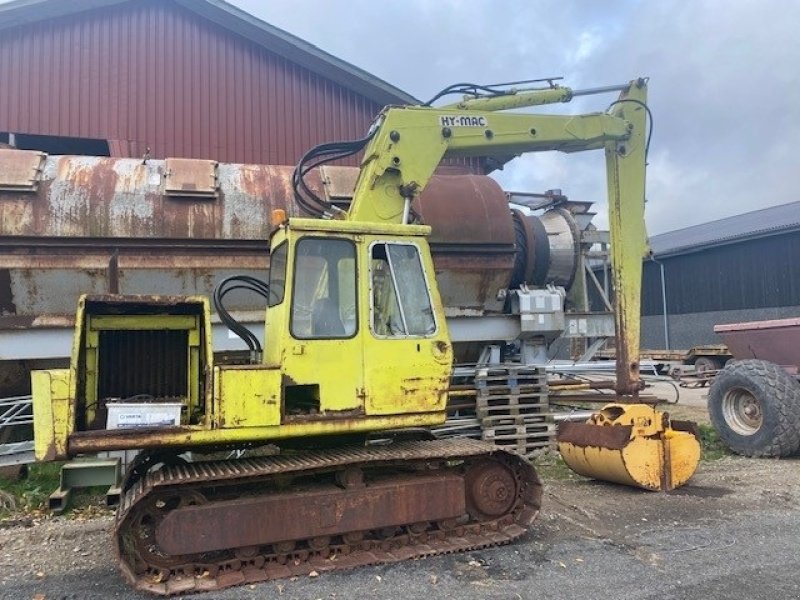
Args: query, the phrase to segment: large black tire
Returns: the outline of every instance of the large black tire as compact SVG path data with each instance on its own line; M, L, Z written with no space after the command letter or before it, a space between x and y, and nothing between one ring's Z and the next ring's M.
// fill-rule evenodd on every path
M718 373L709 390L708 407L711 420L722 441L733 451L746 456L759 457L783 457L795 454L800 446L800 384L783 369L773 363L761 360L748 359L734 362Z

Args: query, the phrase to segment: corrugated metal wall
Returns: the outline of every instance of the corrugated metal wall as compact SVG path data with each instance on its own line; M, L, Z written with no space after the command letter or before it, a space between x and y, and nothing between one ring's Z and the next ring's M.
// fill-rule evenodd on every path
M724 343L712 330L715 324L800 316L800 260L800 232L790 232L716 246L699 251L663 258L670 343L672 348L687 349L697 345ZM656 349L665 347L661 277L659 264L645 260L642 287L642 347ZM592 308L599 310L603 305L592 285L589 291ZM603 277L602 268L595 271L601 282Z
M141 156L149 146L153 157L182 156L242 163L294 164L304 151L318 142L361 137L380 106L370 100L290 62L167 0L148 0L99 9L3 31L0 40L0 130L21 133L109 139L113 156Z
M664 258L668 313L673 315L787 306L794 306L800 303L800 239L800 233L794 232L719 246L693 253ZM648 261L644 266L642 315L662 315L661 282L658 265Z

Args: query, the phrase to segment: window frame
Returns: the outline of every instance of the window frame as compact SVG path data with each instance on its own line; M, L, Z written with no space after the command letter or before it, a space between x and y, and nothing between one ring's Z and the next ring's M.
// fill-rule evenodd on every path
M288 308L289 314L289 333L293 340L304 341L314 340L323 341L327 340L336 341L347 340L355 338L358 334L360 329L359 306L358 249L356 243L352 240L344 237L309 235L304 235L295 240L293 249L294 263L294 267L292 271L292 291L290 301ZM339 336L298 336L294 330L294 310L296 294L297 270L299 264L297 260L297 249L300 243L305 239L342 241L348 243L353 251L354 268L353 279L355 293L354 297L355 327L353 333L349 335Z
M270 308L281 305L284 301L286 297L286 284L288 272L289 258L289 244L288 240L284 240L279 244L271 254L270 267L270 271L268 279L269 289L267 307ZM283 270L283 284L280 297L276 302L272 302L273 291L272 290L273 257L284 248L286 249L286 257Z
M369 291L369 330L376 339L387 340L428 339L437 337L440 332L440 323L434 305L429 278L425 263L422 259L422 253L419 245L415 242L391 240L373 240L368 247L367 259L369 267L368 273ZM374 247L379 244L384 246L393 245L411 246L415 248L423 276L428 300L434 325L433 331L426 334L415 334L385 335L377 333L374 326L374 318L375 314L373 281L372 252ZM396 277L390 255L387 250L386 255L392 281L395 288L395 294L402 317L404 327L408 330L405 317L405 310L397 286Z

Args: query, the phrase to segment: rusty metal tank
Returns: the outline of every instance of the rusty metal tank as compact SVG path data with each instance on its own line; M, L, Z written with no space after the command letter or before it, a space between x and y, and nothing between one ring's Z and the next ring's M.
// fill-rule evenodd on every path
M265 278L269 265L268 246L271 210L281 208L298 215L291 186L292 166L220 163L191 159L146 160L80 156L48 156L40 152L0 149L0 361L24 358L31 335L19 346L8 333L70 327L79 293L111 293L210 294L218 281L237 272ZM505 191L490 177L465 174L435 176L412 208L420 221L432 226L431 246L440 290L448 313L465 316L503 312L505 290L521 283L569 285L574 275L580 237L569 211L554 208L539 217L511 211ZM324 166L309 175L311 188L340 205L348 204L358 172L357 168ZM238 292L230 295L230 308L252 322L264 320L259 299ZM49 357L37 353L47 342L43 339L32 343L36 359Z
M37 152L0 150L0 313L6 324L11 316L21 326L30 322L25 317L72 314L78 293L158 293L173 294L210 293L217 281L232 272L255 271L263 275L269 264L268 247L270 212L278 207L299 215L290 186L292 166L221 164L210 161L181 159L147 160L76 156L49 157ZM413 208L421 221L433 227L431 242L438 280L446 307L471 311L502 311L503 302L498 293L518 283L571 285L580 241L574 219L564 209L553 209L538 217L511 212L504 190L490 177L465 174L435 176ZM311 186L342 205L349 200L358 170L350 167L325 167L310 174Z

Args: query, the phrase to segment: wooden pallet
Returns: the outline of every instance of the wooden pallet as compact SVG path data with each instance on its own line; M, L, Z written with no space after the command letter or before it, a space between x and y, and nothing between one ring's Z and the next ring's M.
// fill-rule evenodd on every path
M492 442L499 446L510 447L525 456L530 456L553 449L556 428L554 423L544 423L535 425L506 425L483 429L482 439Z
M531 456L555 447L555 426L549 413L547 381L545 369L538 367L506 366L478 369L475 376L476 400L476 413L481 425L482 439L491 441L500 446L509 447L526 456Z
M481 424L484 428L490 428L505 424L508 425L531 425L552 423L553 421L549 413L539 413L520 415L497 414L488 416L480 420Z
M504 404L483 404L479 402L476 410L476 414L479 419L486 419L495 416L532 416L540 414L548 410L549 406L546 398L536 402L515 402Z

